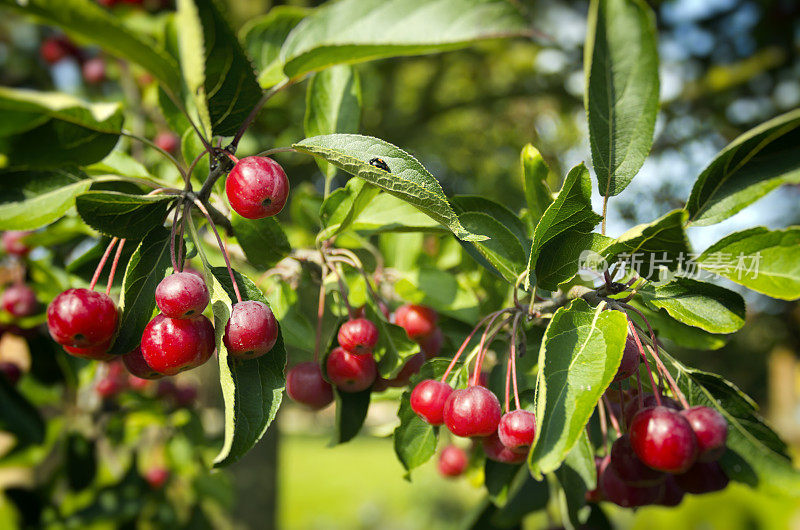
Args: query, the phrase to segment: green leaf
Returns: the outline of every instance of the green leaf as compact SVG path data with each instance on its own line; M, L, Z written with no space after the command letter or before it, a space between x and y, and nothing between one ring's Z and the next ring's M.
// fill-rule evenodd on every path
M170 203L176 200L174 196L154 195L156 196L134 195L108 191L89 191L80 195L76 199L77 211L85 223L104 234L117 237L137 240L143 237L154 228L163 225Z
M710 225L726 219L781 185L800 183L800 154L797 149L800 139L800 108L772 119L744 133L723 149L699 176L686 203L686 209L690 212L689 222L696 226Z
M342 392L334 388L336 416L335 419L336 430L331 445L345 443L351 440L360 432L369 409L371 394L370 388L360 392L352 393Z
M591 510L586 505L585 494L597 487L597 472L593 448L585 431L581 435L579 440L567 455L561 467L556 470L555 475L564 490L568 516L573 528L580 528L586 521Z
M262 90L256 79L253 67L226 19L224 8L214 0L180 0L178 16L181 24L179 35L182 65L188 89L194 94L196 103L202 116L205 110L202 103L203 96L206 101L211 130L215 136L230 136L235 134L262 97ZM197 46L204 51L202 58L197 55ZM198 22L202 32L202 39L198 33ZM205 59L203 65L199 59ZM183 31L191 28L192 32Z
M670 316L680 322L697 327L712 333L732 333L744 326L745 312L744 300L739 294L717 285L680 277L678 277L665 284L652 286L652 290L646 289L641 292L646 303L656 309L665 309Z
M100 103L90 104L65 94L0 87L0 120L4 123L3 130L11 135L0 135L0 156L3 160L2 165L6 167L32 168L90 164L103 159L117 143L123 120L120 104L114 103Z
M381 192L365 206L363 210L351 224L353 230L375 233L392 232L449 232L445 227L410 204L388 193Z
M187 108L197 113L197 123L204 137L210 137L212 133L211 128L211 120L208 109L208 100L205 85L206 80L205 73L205 46L203 26L200 16L200 10L195 0L178 0L174 22L176 27L175 33L177 38L181 69L186 89Z
M389 143L372 137L348 134L335 134L308 138L293 145L295 149L324 159L341 169L366 181L406 201L447 227L458 237L466 241L483 240L482 236L469 233L460 223L437 180L412 156ZM390 173L369 164L370 160L377 157L383 159L390 168Z
M684 229L686 219L688 214L685 210L675 210L650 223L635 226L621 235L601 253L611 265L616 260L624 263L626 270L633 268L644 278L658 279L659 266L664 266L671 270L680 269L689 260L690 248Z
M280 406L285 385L284 371L286 363L286 354L281 331L273 348L266 354L254 359L241 360L230 358L222 340L224 329L236 298L228 271L225 267L214 267L209 270L215 282L212 297L212 307L217 338L217 349L220 371L220 380L225 406L225 436L223 446L214 461L214 467L223 467L236 462L259 441L275 417ZM268 304L262 293L249 278L234 271L235 279L242 295L242 300L255 300ZM219 293L219 286L225 291Z
M118 335L111 350L111 354L124 354L139 346L144 329L153 316L156 309L155 297L155 289L171 268L169 245L170 231L158 225L145 236L128 262L123 281L120 300L121 315Z
M699 266L711 273L717 274L752 290L777 299L794 300L800 297L800 227L791 227L784 230L771 231L763 227L756 227L729 235L711 246L696 259Z
M479 301L474 291L460 282L464 281L450 272L431 267L415 267L408 272L397 272L398 276L393 285L396 292L402 299L411 303L425 305L436 308L438 312L466 322L477 322L480 318Z
M248 53L255 63L258 73L258 81L263 88L269 88L286 79L283 69L283 63L280 57L280 50L286 38L292 30L311 10L295 6L274 6L267 14L253 20L242 28L240 35Z
M304 130L307 137L339 133L358 133L361 111L361 88L360 79L357 72L351 65L339 65L327 69L313 75L309 81L306 98L306 109L304 121ZM328 183L335 176L336 168L322 160L316 159Z
M507 502L509 491L515 478L522 468L521 464L510 464L493 461L487 458L484 464L484 485L488 493L490 498L495 505L502 506ZM525 474L530 476L526 469Z
M511 2L502 0L365 0L346 0L324 5L299 23L286 39L281 51L281 60L285 63L284 71L291 78L296 78L308 72L320 70L337 63L352 63L389 57L424 54L461 48L480 40L529 35L528 22Z
M558 195L544 213L535 228L528 264L528 278L525 285L529 288L535 275L535 269L539 255L545 245L559 235L568 230L576 230L582 232L590 232L603 218L591 210L591 182L588 170L581 164L571 169L567 176Z
M575 230L569 230L560 234L544 245L540 251L536 264L535 273L537 284L540 288L555 291L559 285L572 279L578 272L582 257L587 250L600 255L614 239L595 233L585 233Z
M523 184L529 216L530 228L532 233L539 220L553 200L552 193L549 188L547 181L550 170L539 151L532 144L526 144L521 153L521 160L523 172Z
M377 187L361 179L350 179L345 186L336 190L325 199L320 209L320 214L324 227L317 235L317 241L324 241L348 229L354 220L380 191Z
M460 215L464 212L481 212L493 218L501 224L517 238L527 252L530 246L530 241L524 222L513 212L505 206L484 197L471 195L455 195L451 200L454 210Z
M146 179L154 182L153 177L143 165L126 152L119 150L114 150L102 160L83 169L90 175L110 175Z
M681 346L699 350L715 350L724 346L728 341L729 335L712 334L697 327L690 326L677 321L664 310L654 310L634 300L628 302L642 312L660 339L666 338ZM637 313L630 313L630 317L643 329L647 328Z
M28 0L21 2L14 0L0 0L0 6L8 7L32 16L44 24L59 26L71 34L99 46L108 53L136 63L149 72L174 94L180 94L180 76L177 63L165 50L148 37L132 30L122 22L119 16L110 12L91 0Z
M728 424L727 450L719 462L728 476L732 479L766 491L790 497L800 496L800 471L794 468L791 460L786 454L786 446L774 432L757 415L754 403L733 384L716 375L687 368L663 352L662 358L691 405L700 405L715 408L724 416Z
M575 299L568 306L560 308L554 315L545 333L539 355L539 371L537 402L537 429L535 445L529 456L529 466L534 477L556 470L578 441L600 398L612 380L619 366L627 335L627 320L623 312L605 310L604 303L594 309L581 299Z
M0 409L0 429L10 432L16 439L15 450L33 444L41 444L45 437L45 424L38 410L12 386L8 382L4 377L0 377L0 401L3 405Z
M590 5L586 43L584 53L584 70L586 81L584 104L587 111L593 164L598 180L600 195L607 197L617 195L624 190L639 170L651 148L658 106L659 92L657 36L654 14L643 0L593 0Z
M511 485L505 503L494 510L489 519L489 523L498 528L512 528L519 523L527 514L544 509L548 505L549 494L547 481L536 481L525 468L521 468ZM476 525L471 528L485 528L481 525Z
M477 250L494 269L499 272L502 277L511 284L515 284L519 276L524 272L526 263L526 253L524 247L514 235L501 223L486 213L473 211L460 214L459 218L462 224L470 233L485 236L487 240L478 242L464 242L463 246L470 246Z
M378 371L380 376L390 380L395 377L409 359L420 351L419 345L410 339L404 329L397 325L387 322L378 308L374 306L374 301L370 298L365 308L367 318L378 326L379 334L378 343L372 352L378 364Z
M76 196L88 189L91 183L87 175L78 169L68 168L36 171L0 172L0 230L31 230L50 224L64 215L74 204Z
M258 268L268 269L288 255L291 249L288 239L277 219L271 217L255 220L246 219L235 213L231 213L231 221L234 235L245 254L249 263Z
M65 473L70 489L74 491L81 491L90 485L95 479L97 472L96 446L95 441L89 439L77 432L72 432L66 438L64 459Z

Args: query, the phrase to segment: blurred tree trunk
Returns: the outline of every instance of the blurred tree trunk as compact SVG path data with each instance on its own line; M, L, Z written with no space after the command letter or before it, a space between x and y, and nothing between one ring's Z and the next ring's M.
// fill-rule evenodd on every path
M237 503L234 514L237 523L242 523L245 528L257 528L261 530L274 530L278 528L278 449L280 435L276 419L256 446L231 468Z

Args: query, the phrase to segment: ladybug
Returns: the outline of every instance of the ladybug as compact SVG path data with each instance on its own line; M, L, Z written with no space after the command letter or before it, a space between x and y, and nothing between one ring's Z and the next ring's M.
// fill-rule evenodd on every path
M381 169L387 172L391 172L390 168L384 160L376 157L377 158L370 159L369 164Z

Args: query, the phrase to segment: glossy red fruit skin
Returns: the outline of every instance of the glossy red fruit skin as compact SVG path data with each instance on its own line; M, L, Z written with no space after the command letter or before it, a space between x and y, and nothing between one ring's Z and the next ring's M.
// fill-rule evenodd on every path
M678 412L663 406L642 409L634 417L629 431L631 444L636 454L643 463L652 468L674 474L686 472L695 462L698 454L697 440L688 421Z
M729 479L717 462L697 462L685 473L674 476L675 481L679 487L688 493L697 494L709 493L722 490L728 485Z
M445 477L452 478L462 475L468 466L468 457L466 453L462 448L452 445L448 445L441 451L438 462L438 470L441 475Z
M73 288L60 293L49 305L47 311L47 322L49 331L53 339L63 346L82 348L88 348L110 341L116 331L118 323L118 314L116 305L107 295L86 289L77 289Z
M145 479L151 489L156 490L161 489L169 479L170 475L169 471L160 467L155 467L147 470L145 474Z
M609 460L607 456L601 464L601 470L598 480L602 494L604 499L626 508L638 507L653 504L662 496L663 485L644 487L638 487L627 484L618 477L614 470L609 464Z
M404 329L411 340L421 341L430 336L437 328L438 315L434 310L428 307L420 305L407 304L399 307L395 312L395 323Z
M427 379L422 381L416 385L411 394L410 399L410 404L413 411L421 418L428 423L435 426L444 424L444 408L447 400L453 392L453 388L443 382L431 379Z
M719 412L711 408L702 406L697 406L680 412L691 426L697 438L698 444L698 462L712 462L717 460L724 454L728 431L727 422Z
M87 84L96 85L102 83L106 77L106 69L104 60L98 57L94 57L86 61L82 66L82 75Z
M112 360L115 356L108 353L111 346L111 342L110 340L98 345L83 348L64 345L62 345L63 350L72 356L84 359L101 361Z
M270 308L263 302L251 300L237 303L233 306L230 318L226 325L223 340L229 354L235 357L245 359L251 359L259 357L269 352L276 343L278 335L278 324Z
M250 219L258 219L275 215L283 209L289 194L290 186L287 176L279 164L272 159L264 157L251 156L240 159L231 171L226 180L226 194L232 208L241 216Z
M141 343L141 349L144 360L155 371L164 375L174 375L182 371L197 367L208 361L215 349L214 332L213 326L207 317L200 315L186 319L173 319L159 314L150 321L144 330Z
M387 385L391 387L403 387L407 385L413 375L419 372L425 361L425 356L421 353L417 353L409 359L397 375L396 377L387 381Z
M14 363L5 361L0 361L0 376L4 377L11 386L15 386L18 382L22 375L22 371L18 365Z
M341 391L353 393L365 390L373 384L377 376L377 365L372 355L358 355L349 353L340 346L331 351L326 360L326 369L328 380Z
M618 382L628 378L635 374L639 367L641 360L640 352L636 343L632 336L628 336L624 349L620 365L616 374L612 382Z
M169 153L175 153L179 146L179 139L174 133L167 131L158 133L154 140L155 145L161 149Z
M626 426L630 426L633 420L633 416L642 408L648 408L658 406L655 395L651 394L647 394L643 396L643 404L640 408L638 394L632 393L630 396L623 409L623 413ZM670 397L661 395L661 405L676 411L680 411L681 407L679 403L671 398Z
M444 409L444 421L450 431L457 436L466 437L483 437L495 434L501 417L501 408L498 398L487 388L479 386L472 386L465 389L455 390L446 401Z
M24 257L30 252L30 248L21 240L32 232L26 231L6 231L2 233L2 246L5 253L20 257Z
M379 334L376 324L365 318L356 318L343 323L338 330L337 338L339 346L352 353L360 355L367 354L371 354L379 339Z
M421 350L426 360L436 357L441 351L443 345L444 339L443 333L439 327L436 327L432 334L420 340L419 343Z
M32 315L36 312L38 305L35 293L29 286L22 284L16 284L7 288L0 297L0 306L13 317L20 318Z
M536 426L536 418L534 413L524 410L515 410L504 414L501 418L498 427L498 436L503 445L512 451L523 454L527 454L535 438Z
M140 379L149 380L160 379L163 375L158 372L148 365L141 351L141 347L137 346L135 349L122 356L122 360L126 368L130 374Z
M621 480L627 484L640 487L657 485L663 481L665 476L663 472L653 469L643 463L638 457L633 449L628 435L625 434L613 442L610 453L610 466Z
M172 318L187 318L202 313L208 304L210 299L209 291L204 281L195 274L187 272L178 272L164 278L157 286L155 292L155 301L163 315Z
M310 361L300 363L291 368L286 375L286 392L291 399L314 410L322 409L333 401L333 391L331 385L324 379L319 363Z
M666 475L663 486L661 497L655 503L660 506L673 507L677 506L682 502L684 495L684 491L677 483L673 475Z
M498 462L510 464L518 464L524 462L527 458L526 454L516 452L511 450L502 443L498 435L495 433L481 439L483 451L488 459Z

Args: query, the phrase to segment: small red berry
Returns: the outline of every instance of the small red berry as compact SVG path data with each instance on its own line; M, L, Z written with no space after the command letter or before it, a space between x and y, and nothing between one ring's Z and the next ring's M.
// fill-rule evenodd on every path
M30 249L22 240L32 232L27 231L5 231L2 235L2 246L5 253L20 257L27 255L30 251Z
M724 454L728 431L727 421L718 411L708 407L697 406L681 412L691 426L697 438L699 454L698 461L703 462L710 462L718 460Z
M243 217L250 219L258 219L275 215L282 210L288 197L290 186L287 176L279 164L272 159L264 157L251 156L240 159L229 174L226 181L226 194L232 208Z
M38 305L34 291L29 286L22 284L15 284L5 290L0 298L0 306L13 317L20 318L32 315L36 312Z
M106 69L104 60L99 57L94 57L83 63L82 70L83 77L87 84L96 85L102 83L106 77Z
M427 379L422 381L416 385L411 394L410 399L410 404L413 411L425 421L430 424L436 426L444 423L444 410L445 404L453 391L452 387L443 382L431 379Z
M54 340L64 346L87 348L109 342L115 334L118 322L118 314L116 305L107 295L86 289L68 289L60 294L52 301L47 310L47 322L49 331Z
M526 454L512 451L502 443L498 435L495 433L482 439L482 446L487 458L494 461L510 464L517 464L526 461Z
M374 382L377 376L377 366L372 355L358 355L350 353L338 346L327 356L326 367L327 375L330 382L343 392L358 392L369 388Z
M362 318L356 318L343 323L338 330L337 338L340 346L349 352L356 354L371 354L378 341L379 333L376 325L368 319Z
M226 325L223 340L229 354L237 358L252 359L265 354L271 350L277 341L278 333L278 324L270 308L263 302L250 300L237 303L233 306L230 318Z
M309 361L297 364L286 373L286 389L287 393L292 400L307 406L314 410L319 410L330 404L333 400L333 393L331 385L323 378L322 372L318 363Z
M501 408L498 398L487 388L479 386L472 386L465 389L454 390L445 403L444 412L445 423L450 431L457 436L466 437L483 437L495 434L501 417Z
M684 491L677 483L673 475L666 475L663 485L662 494L655 504L660 506L673 507L677 506L682 502L684 495Z
M436 357L440 352L444 341L444 336L440 328L436 327L434 331L427 337L420 340L419 344L426 360Z
M636 454L642 462L654 469L671 473L682 473L688 470L696 461L698 450L696 437L689 423L679 412L662 406L642 409L634 417L630 429L630 436L631 444Z
M145 475L145 479L151 489L158 490L162 488L168 480L170 476L169 470L159 467L154 467L146 471Z
M664 473L660 471L653 469L643 463L638 457L633 449L628 435L625 434L613 442L610 453L610 465L618 477L624 482L630 485L642 487L655 485L663 481L664 477Z
M106 376L97 382L95 386L95 390L100 397L104 399L109 399L114 397L124 390L124 386L116 377Z
M674 476L675 481L679 487L688 493L697 494L703 494L722 490L728 485L729 479L721 467L717 462L697 462L683 474L678 474Z
M448 445L441 451L438 462L438 469L441 475L450 478L462 475L466 469L468 464L468 457L465 451L461 448L454 445Z
M132 389L136 391L141 392L145 390L151 386L153 380L145 379L129 374L128 381L128 386Z
M621 480L614 470L609 464L609 457L606 457L601 464L601 471L598 477L598 482L604 499L626 508L638 507L653 504L662 496L662 485L639 487L627 484Z
M147 380L158 379L164 376L148 365L142 353L141 347L137 346L135 349L122 356L122 361L130 374L138 378Z
M399 372L394 378L387 381L388 386L395 387L402 387L406 386L413 375L419 372L425 361L425 356L421 353L417 353L409 359Z
M503 445L512 451L527 454L534 441L536 429L536 418L534 413L524 410L517 410L508 412L501 417L498 427L498 436Z
M169 153L174 154L177 150L179 146L179 137L173 133L168 131L158 133L154 140L154 144L161 149Z
M407 304L400 307L395 311L395 323L404 329L411 340L420 341L430 336L435 331L438 317L436 312L427 306Z
M153 370L165 375L174 375L182 371L197 367L205 363L211 356L215 348L214 333L213 326L206 316L200 315L186 319L173 319L159 314L151 320L145 328L141 342L141 349L144 360Z
M15 386L21 377L22 372L20 368L17 364L11 362L5 361L0 361L0 376L4 377L11 386Z
M208 304L210 299L209 291L204 281L196 275L188 272L177 272L161 280L155 291L155 301L162 314L171 318L186 318L202 313Z
M40 49L40 55L45 62L51 65L57 63L66 58L75 54L75 47L66 37L60 36L56 36L54 37L49 37L42 42Z
M647 394L643 396L641 407L637 393L631 393L631 394L623 409L623 414L625 419L625 423L628 427L632 424L633 418L638 411L644 408L649 408L659 406L654 394ZM673 410L680 411L681 407L679 403L667 396L660 395L661 405Z
M635 374L639 367L641 360L640 352L634 338L628 335L624 349L620 365L616 374L612 382L618 382L628 378Z
M111 339L98 345L86 347L75 347L66 345L62 345L62 348L69 354L75 357L91 360L104 361L113 359L115 356L108 353L111 346Z

